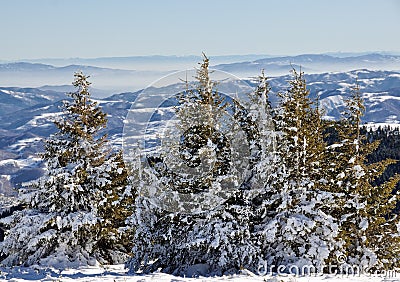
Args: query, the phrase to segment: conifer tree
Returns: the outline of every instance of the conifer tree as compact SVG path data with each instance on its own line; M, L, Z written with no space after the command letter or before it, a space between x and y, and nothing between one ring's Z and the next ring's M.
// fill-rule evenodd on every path
M333 199L333 194L319 190L324 181L320 173L322 169L321 154L324 147L317 143L322 139L315 136L322 132L321 115L318 108L314 108L307 89L303 73L298 73L293 69L293 79L289 82L290 86L287 92L281 94L281 102L275 112L274 117L277 134L277 143L275 157L275 170L270 176L265 188L268 195L263 202L263 214L262 221L257 228L262 242L266 260L269 265L296 265L300 267L307 264L321 267L335 245L334 238L337 231L337 226L331 216L324 211Z
M88 77L78 71L73 84L77 91L68 94L72 99L64 102L62 115L54 122L59 131L50 137L45 143L45 151L42 156L46 166L45 175L31 185L33 192L27 195L28 208L12 216L7 223L10 227L5 239L0 245L1 252L6 258L1 262L6 265L27 265L38 264L65 267L71 265L93 264L97 260L104 262L117 261L126 256L127 246L120 242L126 218L129 214L128 208L131 195L127 195L127 172L120 153L113 153L107 143L107 136L101 133L107 122L106 115L97 104L90 98Z
M93 249L97 259L106 263L119 263L126 262L130 253L132 246L133 234L134 230L130 227L129 220L133 213L134 200L136 196L136 188L133 184L133 181L131 176L130 167L126 167L123 158L121 150L110 154L102 166L96 167L93 173L95 178L100 179L107 175L109 181L105 185L100 184L99 188L102 199L100 200L98 208L98 215L102 220L96 224L97 233L96 237L97 241ZM106 175L103 170L105 167L111 168Z
M191 213L162 211L158 206L153 206L145 198L137 197L137 213L135 217L138 227L135 238L134 256L129 264L131 271L153 271L160 268L165 272L181 275L221 275L225 273L235 273L244 268L256 270L262 254L260 246L255 243L254 230L254 216L253 199L257 197L248 182L240 189L234 190L217 205L208 210L203 210ZM208 178L203 178L202 182L182 183L166 181L170 184L188 188L194 193L205 192L223 187L221 183L231 176L229 170L231 150L229 144L219 132L222 127L231 125L224 123L223 115L225 107L230 107L215 89L215 82L209 78L209 60L205 55L197 74L197 83L194 90L186 91L183 96L179 97L180 106L177 110L179 121L178 127L182 129L183 141L188 140L187 144L178 147L183 156L182 163L195 166L199 160L198 150L204 150L205 147L212 153L204 157L209 160L214 158L214 166ZM269 147L260 143L261 134L266 134L258 127L262 118L256 112L256 108L246 109L242 105L236 104L235 122L246 128L242 129L252 141L258 147L252 152L260 158L262 154L261 148ZM268 87L264 80L263 91L259 89L257 100L262 102L259 109L265 111L267 107L265 97ZM150 176L157 185L163 181L158 177ZM204 201L213 200L205 197ZM203 123L196 127L198 121ZM256 168L257 164L253 162L253 167Z
M334 210L335 216L339 219L340 227L339 240L342 240L341 252L347 256L348 263L370 268L381 269L396 266L399 247L399 239L397 227L399 222L392 212L395 208L398 200L397 194L391 194L400 179L398 175L379 185L374 185L375 180L383 174L388 165L395 162L389 159L374 163L367 163L368 157L379 145L379 141L367 142L366 137L361 131L361 119L365 109L358 84L352 90L351 97L346 100L347 107L343 118L337 126L339 141L331 146L336 154L335 171L337 181L333 183L333 189L341 194L338 200L338 208Z
M199 173L198 177L188 179L184 179L170 171L164 171L160 174L169 174L168 179L173 189L183 193L196 193L204 191L209 191L213 183L224 177L229 177L228 174L230 158L230 145L227 138L221 130L220 125L221 121L226 114L225 109L227 105L223 96L216 90L217 82L210 80L209 67L209 59L203 54L204 58L198 70L195 78L197 82L193 88L186 82L187 90L177 95L179 105L176 109L176 114L179 121L177 125L178 132L181 136L180 144L170 144L168 148L162 157L164 160L171 151L178 155L178 162L173 164L177 167L186 166L193 169L196 173L195 174ZM205 168L204 165L209 166L209 170Z

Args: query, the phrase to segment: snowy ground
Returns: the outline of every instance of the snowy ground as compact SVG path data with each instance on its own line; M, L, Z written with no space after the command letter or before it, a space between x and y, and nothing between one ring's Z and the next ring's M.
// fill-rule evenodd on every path
M362 282L366 281L371 282L386 281L384 282L395 281L400 281L400 272L395 275L392 273L386 277L370 276L362 276L330 275L305 277L283 276L257 276L251 273L246 273L239 275L210 278L182 278L160 273L150 274L152 275L136 276L128 275L122 265L115 265L111 266L95 267L60 271L48 269L47 270L30 268L14 268L10 269L0 268L0 281L91 281L108 281L112 282L116 281L127 282L133 281L142 282L152 281L161 282L184 282L197 281L204 282L208 281L215 282L219 281L240 282L248 281L263 282L313 282L317 281L336 282Z

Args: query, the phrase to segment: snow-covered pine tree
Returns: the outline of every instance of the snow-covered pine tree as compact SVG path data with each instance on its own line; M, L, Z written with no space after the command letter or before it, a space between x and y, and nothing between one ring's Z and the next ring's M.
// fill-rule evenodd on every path
M350 98L345 101L347 106L342 119L337 125L337 129L339 141L329 146L331 154L335 155L332 169L334 181L330 181L330 189L340 193L336 207L332 209L332 214L340 221L340 230L338 239L342 241L341 247L335 255L344 254L347 258L347 263L364 267L379 269L385 269L398 265L399 241L399 220L393 212L398 201L398 195L392 193L400 178L398 174L380 185L374 185L375 180L381 176L388 165L395 162L389 159L375 163L368 163L368 157L378 146L380 142L367 143L366 136L361 133L361 119L365 109L358 83L352 90Z
M269 97L270 87L264 72L262 69L261 75L257 78L255 92L249 94L249 100L247 103L244 101L233 101L235 106L235 118L245 133L247 141L250 143L250 157L249 164L251 168L251 172L250 177L268 177L272 170L268 168L274 158L275 142L276 138L275 133L275 126L272 115L273 113L272 106ZM258 183L264 183L267 179L258 179Z
M157 168L157 162L161 164L168 156L172 152L178 155L178 161L171 165L175 167L180 167L185 166L193 169L196 177L186 179L177 175L170 169L162 165L158 167L163 170L160 175L166 180L173 190L183 193L196 193L210 190L212 182L226 175L229 169L230 155L230 145L228 139L221 130L221 121L226 116L225 109L227 106L222 95L216 91L216 82L211 80L209 76L209 60L204 54L204 60L198 70L195 78L197 83L193 86L186 82L186 86L187 90L177 95L179 105L176 109L176 114L179 121L176 125L180 139L179 144L169 144L163 155L155 161L151 161L152 165ZM167 178L164 177L168 174Z
M98 183L102 199L99 203L98 210L98 216L102 219L97 224L97 241L94 248L97 259L102 262L109 263L119 263L126 262L129 257L131 250L134 231L128 222L133 213L134 201L136 194L136 188L131 177L130 167L125 165L123 158L122 151L118 151L109 155L103 164L93 169L93 179L103 179L106 177L107 181L105 185Z
M256 197L252 188L246 185L231 194L217 206L210 210L199 211L195 213L173 212L166 211L154 206L144 198L138 196L136 214L135 218L137 227L133 252L134 256L128 265L132 271L153 271L161 268L162 271L179 275L193 276L198 275L221 275L225 273L233 273L245 268L253 270L257 269L262 253L259 245L254 242L254 214L253 201ZM177 110L179 121L178 128L182 128L182 143L179 148L182 154L182 162L195 167L201 159L214 159L215 165L208 176L204 178L200 178L201 182L179 182L178 187L185 193L202 193L211 189L219 189L219 181L223 181L231 176L227 172L231 161L228 154L232 154L224 138L220 135L219 130L227 124L220 124L224 109L227 105L215 88L215 82L209 78L209 60L205 55L197 74L197 83L195 88L186 92L180 99L181 104ZM243 126L258 126L261 118L255 114L255 109L246 111L242 108L241 119L234 122ZM261 129L254 128L242 129L250 135L265 134ZM260 109L265 111L266 105L265 93L260 93ZM157 177L152 176L157 186L162 182L161 172L157 172ZM270 145L257 144L259 149L253 151L261 156L261 148L265 148ZM260 135L251 136L254 144L260 140ZM173 186L178 182L168 180L163 182ZM203 152L212 154L200 157ZM146 170L147 175L141 177L152 178ZM268 85L264 82L264 89L268 90ZM199 120L203 122L202 126L196 124ZM201 110L201 116L197 110L199 106Z
M11 216L4 221L10 228L6 235L4 242L0 243L0 252L4 255L3 265L26 265L39 264L45 266L67 267L68 266L94 264L96 260L103 262L114 262L125 256L124 251L129 247L122 241L125 224L124 220L129 214L130 194L126 193L127 181L127 172L120 153L112 153L105 135L100 132L106 125L106 115L97 104L90 98L88 77L78 71L73 84L77 91L68 94L72 99L64 102L62 115L55 121L58 131L45 142L45 151L42 156L46 166L45 175L31 185L32 192L26 195L28 208Z
M321 268L335 244L334 238L337 232L337 225L332 217L324 212L333 198L331 193L320 190L321 185L324 181L321 175L322 165L321 159L323 148L318 142L322 142L321 114L318 107L313 107L313 101L310 99L303 73L293 70L293 79L289 82L290 86L287 92L280 94L281 98L280 104L275 111L274 117L277 139L274 167L276 167L266 183L265 189L268 196L263 200L261 221L257 228L266 260L269 265L296 265L300 267L308 264Z

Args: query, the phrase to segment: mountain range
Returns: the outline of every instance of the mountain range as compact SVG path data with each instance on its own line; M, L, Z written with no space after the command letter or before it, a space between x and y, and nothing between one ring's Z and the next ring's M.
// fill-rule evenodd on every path
M193 70L202 58L197 56L149 56L147 57L128 57L81 59L48 59L11 62L0 64L0 86L12 86L41 88L47 90L69 89L72 74L76 71L81 70L91 76L91 80L95 86L92 92L95 97L107 97L115 93L137 91L150 85L162 77L177 71ZM284 75L288 74L292 67L301 68L307 73L342 72L359 69L400 71L400 56L384 54L370 54L346 56L342 57L332 55L316 54L275 57L267 57L260 55L246 55L210 57L211 68L230 73L241 78L253 77L260 74L261 69L265 69L266 75L271 77Z

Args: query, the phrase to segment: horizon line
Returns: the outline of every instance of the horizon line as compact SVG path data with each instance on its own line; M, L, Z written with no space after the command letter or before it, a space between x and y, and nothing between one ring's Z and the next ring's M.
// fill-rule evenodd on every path
M372 51L336 51L318 52L314 53L310 52L291 54L270 54L256 53L234 54L219 54L213 55L208 54L207 56L212 58L213 57L221 58L226 57L235 57L258 56L263 56L272 58L285 57L292 57L306 55L324 55L333 56L342 54L350 56L355 55L379 54L380 55L400 55L400 51L374 50L376 51L370 50ZM0 62L18 62L29 61L52 60L85 60L108 59L113 59L136 58L154 58L158 57L165 58L192 58L190 57L196 58L201 57L201 53L200 55L189 54L185 55L170 54L168 55L158 54L150 54L146 55L132 55L110 56L82 57L37 57L33 58L11 59L0 59Z

